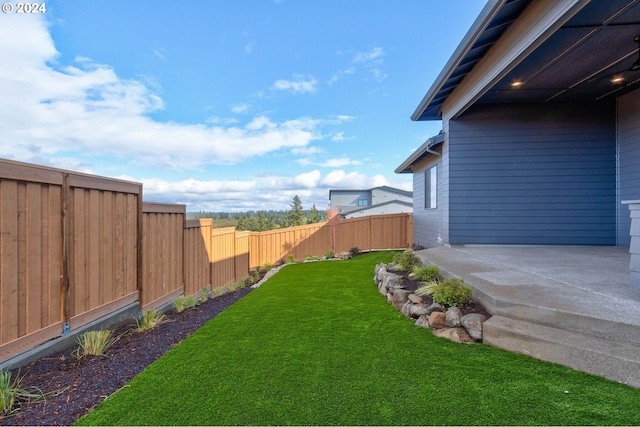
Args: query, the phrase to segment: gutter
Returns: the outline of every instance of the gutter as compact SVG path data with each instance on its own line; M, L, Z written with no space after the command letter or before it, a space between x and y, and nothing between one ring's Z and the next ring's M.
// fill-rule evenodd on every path
M412 172L411 168L417 162L428 154L434 154L432 155L442 156L439 152L432 150L432 147L443 143L445 138L445 134L443 130L439 134L428 139L405 160L401 165L396 168L394 172L399 174L404 173Z

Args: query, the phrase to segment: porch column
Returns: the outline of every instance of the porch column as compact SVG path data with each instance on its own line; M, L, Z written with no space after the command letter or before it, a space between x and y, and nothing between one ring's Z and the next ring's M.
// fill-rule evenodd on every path
M640 200L632 200L628 201L622 201L621 204L627 204L629 208L631 220L630 233L631 239L629 251L630 253L630 281L631 287L640 289Z

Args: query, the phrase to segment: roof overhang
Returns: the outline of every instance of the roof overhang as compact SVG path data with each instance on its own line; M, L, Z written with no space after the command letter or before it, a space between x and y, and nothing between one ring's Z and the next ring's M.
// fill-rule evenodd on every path
M439 134L430 138L426 141L417 149L399 166L395 169L395 173L413 173L413 169L416 164L425 158L430 155L435 155L439 156L441 154L433 150L433 149L444 142L445 138L444 131Z
M446 120L460 116L471 106L477 103L555 102L573 102L596 101L606 98L611 99L640 87L640 71L631 73L632 64L638 60L638 43L633 38L640 35L640 0L562 0L490 0L487 4L412 115L412 120ZM626 73L624 82L615 82L609 77L618 72Z

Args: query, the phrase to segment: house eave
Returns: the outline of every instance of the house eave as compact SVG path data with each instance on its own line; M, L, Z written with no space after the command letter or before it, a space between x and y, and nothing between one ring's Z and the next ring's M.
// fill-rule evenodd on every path
M446 133L442 132L435 136L430 138L426 141L407 158L401 165L396 168L394 172L398 174L405 173L413 173L413 169L414 165L430 154L432 148L443 143L445 138L445 134Z
M424 112L451 76L456 68L461 62L469 51L485 30L490 22L497 14L506 2L506 0L490 0L485 6L476 20L454 52L410 118L414 121L423 120L441 120L441 110L436 114L423 116Z

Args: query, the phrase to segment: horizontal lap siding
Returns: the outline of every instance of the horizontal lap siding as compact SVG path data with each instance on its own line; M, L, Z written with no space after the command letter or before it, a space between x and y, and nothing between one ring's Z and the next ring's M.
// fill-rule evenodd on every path
M618 246L630 246L630 214L627 206L621 206L620 202L627 200L640 200L640 89L636 91L619 98L617 107L618 117L617 129L618 133L619 185L618 212Z
M449 123L450 137L449 173L450 244L555 244L612 245L616 243L615 136L615 119L611 105L594 105L583 106L521 105L516 108L490 105L478 106L461 118Z

